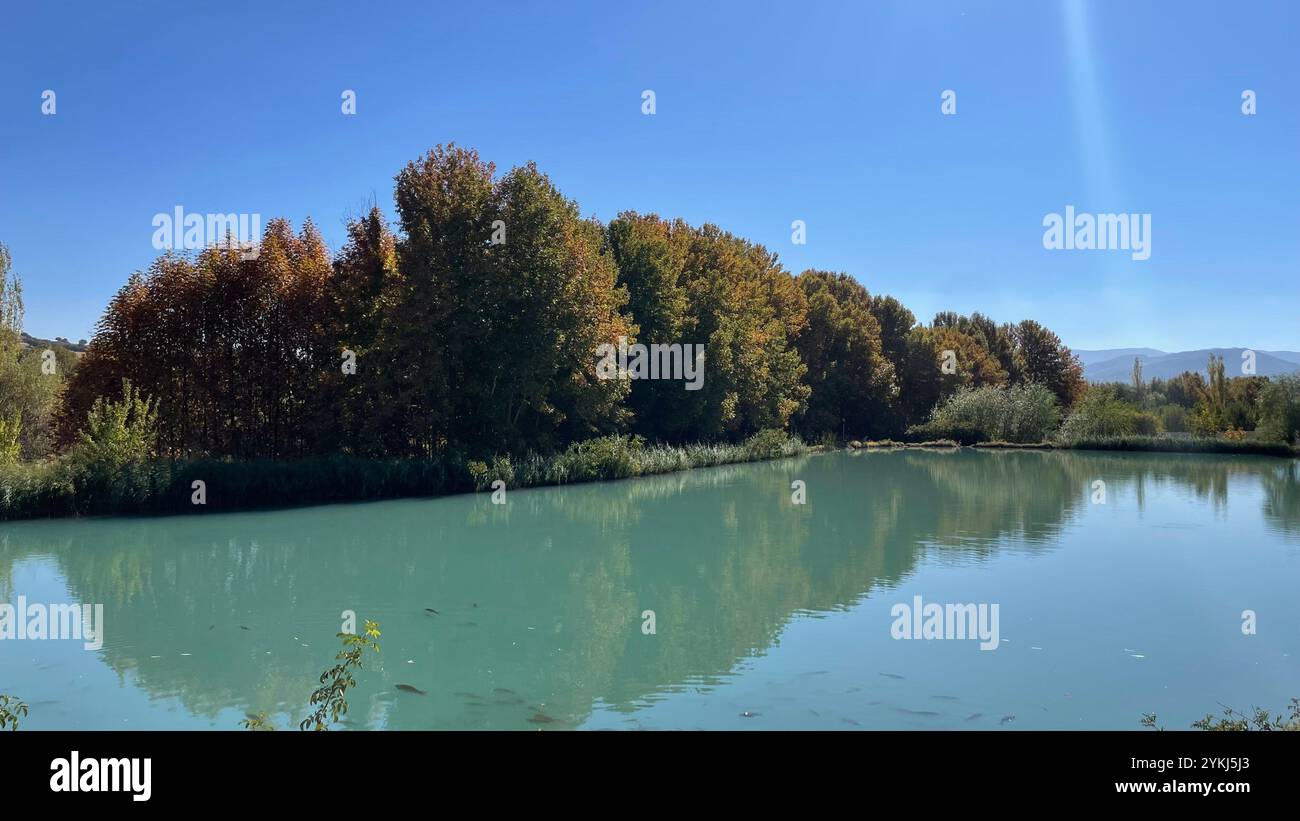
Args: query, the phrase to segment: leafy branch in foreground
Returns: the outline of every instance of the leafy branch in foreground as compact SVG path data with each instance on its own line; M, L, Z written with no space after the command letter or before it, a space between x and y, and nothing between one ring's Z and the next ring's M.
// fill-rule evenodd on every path
M1192 723L1191 728L1207 731L1300 731L1300 698L1292 698L1290 702L1289 717L1280 712L1274 716L1267 710L1257 707L1253 707L1250 715L1235 710L1225 705L1222 718L1210 714ZM1141 721L1143 726L1161 730L1165 729L1157 725L1157 716L1153 713L1144 715Z
M0 731L8 727L12 732L18 729L20 716L25 718L28 714L28 705L23 702L15 696L0 694Z
M299 729L325 731L349 711L345 695L347 690L357 684L351 670L362 668L364 650L369 649L377 653L381 650L376 640L381 636L378 623L370 620L365 620L362 634L340 632L336 635L342 640L343 648L335 657L340 663L321 674L319 681L323 686L312 693L308 703L316 707L315 712L299 723ZM269 721L266 712L262 711L255 716L251 714L239 723L247 730L273 731L275 727Z
M300 730L314 729L320 731L325 730L348 712L348 706L345 696L347 690L357 685L351 670L361 668L364 651L370 649L378 654L380 647L376 640L381 636L379 626L375 621L365 620L362 634L337 633L343 644L343 648L335 657L340 663L320 675L321 686L311 696L308 703L317 707L316 712L299 723Z

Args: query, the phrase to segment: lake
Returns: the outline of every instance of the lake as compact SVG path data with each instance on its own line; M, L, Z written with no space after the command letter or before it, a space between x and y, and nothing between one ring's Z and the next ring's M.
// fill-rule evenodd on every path
M1156 712L1169 728L1182 728L1220 705L1280 709L1300 688L1300 462L1262 457L1081 452L896 450L841 452L608 483L508 491L505 505L493 505L489 494L185 517L34 521L0 525L0 601L103 604L103 647L89 650L76 640L0 640L0 692L21 696L32 707L23 729L237 728L246 714L265 710L280 729L301 720L318 675L333 663L343 610L380 622L382 651L358 675L346 728L395 729L776 729L1138 729L1143 712ZM896 639L894 607L925 603L997 606L996 650L972 638ZM792 502L794 481L804 482L805 503Z

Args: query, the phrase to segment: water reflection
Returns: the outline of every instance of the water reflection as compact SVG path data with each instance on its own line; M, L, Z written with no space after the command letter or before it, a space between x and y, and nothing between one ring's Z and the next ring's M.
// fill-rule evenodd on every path
M109 633L100 657L119 679L157 699L176 698L188 714L230 729L232 711L300 716L315 676L331 662L343 609L383 622L383 664L365 673L353 705L357 727L532 727L539 713L559 727L578 726L597 704L626 711L665 691L723 680L742 662L766 654L795 614L845 611L883 587L896 587L924 561L979 563L998 551L1049 551L1087 503L1092 482L1102 478L1112 499L1131 493L1141 507L1152 489L1172 490L1222 510L1240 484L1258 486L1263 519L1272 534L1300 543L1300 471L1294 461L1240 457L964 450L956 452L858 452L720 468L607 484L510 491L507 506L493 506L486 495L240 514L18 523L0 527L0 594L12 600L17 577L59 580L75 600L105 604ZM46 650L0 646L5 665ZM60 683L28 671L24 680L63 696ZM647 638L641 629L643 610L655 610L658 632ZM806 481L808 504L792 505L790 483ZM91 726L117 726L112 716L87 715ZM427 696L397 692L395 683L411 684Z

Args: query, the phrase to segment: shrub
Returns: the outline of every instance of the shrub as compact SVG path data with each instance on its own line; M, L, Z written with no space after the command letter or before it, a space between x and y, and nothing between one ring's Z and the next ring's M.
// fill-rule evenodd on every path
M744 447L750 456L757 459L774 458L791 454L790 447L792 441L799 441L784 431L775 429L765 429L755 434L745 441Z
M560 483L569 482L618 479L640 475L638 457L644 446L644 440L638 436L611 435L572 444L555 459L552 472L553 480Z
M101 397L96 399L88 415L86 427L79 434L80 438L69 455L71 462L80 467L101 466L116 467L146 459L152 454L156 437L157 403L147 398L132 386L129 380L123 380L122 401L114 401Z
M1259 414L1257 429L1263 437L1275 440L1300 442L1300 375L1293 374L1274 377L1262 390L1258 398Z
M1160 431L1160 419L1153 414L1140 409L1118 398L1110 386L1095 386L1089 389L1062 426L1059 437L1066 441L1112 437L1143 435L1154 435Z
M1060 417L1054 393L1043 385L1028 383L1005 388L985 387L959 390L933 412L930 422L915 431L924 434L923 438L951 438L968 444L974 441L997 440L1019 443L1038 442L1048 437L1058 424Z
M481 491L490 488L496 480L500 480L508 487L515 486L515 471L509 456L496 456L490 465L480 461L471 461L467 463L467 470L475 490Z

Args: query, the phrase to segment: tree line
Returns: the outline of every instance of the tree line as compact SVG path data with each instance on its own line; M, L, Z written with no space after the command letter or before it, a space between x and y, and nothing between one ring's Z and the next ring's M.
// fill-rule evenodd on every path
M608 223L585 217L532 162L502 174L470 148L436 146L395 176L396 226L390 227L377 207L349 224L345 246L333 255L310 220L297 231L282 218L268 221L255 258L233 247L165 254L131 277L110 301L81 360L71 367L49 419L24 418L22 424L45 426L56 449L75 443L97 398L121 398L126 383L156 402L156 454L168 457L290 458L331 454L426 457L444 453L552 452L578 440L629 432L657 442L739 441L765 429L785 429L808 438L900 436L961 388L1043 386L1067 409L1085 390L1080 362L1054 333L1033 320L999 324L985 316L941 313L927 326L893 297L873 294L848 274L811 270L793 276L769 249L716 227L626 211ZM627 342L704 345L702 389L686 391L680 381L599 378L597 348Z

